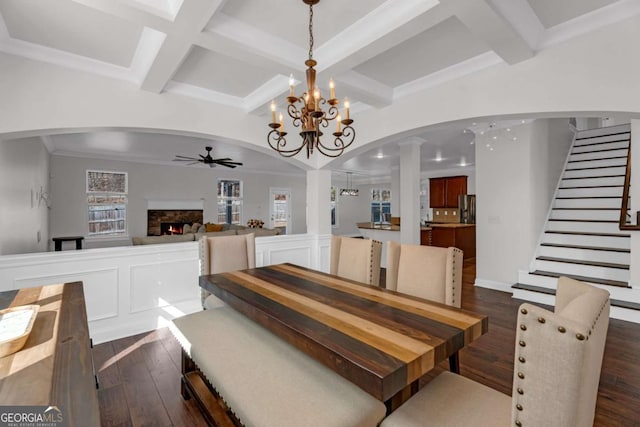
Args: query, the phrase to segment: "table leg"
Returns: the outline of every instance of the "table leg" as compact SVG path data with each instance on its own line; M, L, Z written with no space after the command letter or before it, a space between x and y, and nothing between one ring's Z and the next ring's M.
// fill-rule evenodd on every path
M460 374L459 355L457 351L449 357L450 371L453 373Z
M388 415L398 408L412 396L418 392L419 388L419 380L416 380L410 384L386 401L385 400L385 405L387 409L387 415Z

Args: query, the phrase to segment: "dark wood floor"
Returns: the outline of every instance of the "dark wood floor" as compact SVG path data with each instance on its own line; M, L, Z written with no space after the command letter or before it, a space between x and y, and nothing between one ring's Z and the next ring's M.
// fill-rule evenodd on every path
M94 356L100 382L99 396L102 426L205 426L204 422L192 400L183 402L179 392L180 346L165 328L154 331L98 345L94 349ZM460 353L461 374L511 395L516 314L520 302L501 292L474 287L475 273L475 263L465 261L463 280L463 308L489 315L489 332ZM616 320L611 320L604 359L597 405L595 426L640 426L640 325ZM421 381L426 382L433 376L447 367L444 363Z

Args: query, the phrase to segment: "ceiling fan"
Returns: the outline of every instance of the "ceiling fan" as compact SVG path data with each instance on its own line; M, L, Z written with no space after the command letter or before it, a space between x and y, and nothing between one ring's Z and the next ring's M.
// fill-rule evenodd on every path
M205 148L207 152L206 156L201 154L199 156L200 158L176 155L173 161L192 162L187 165L192 165L200 163L207 165L210 167L215 167L217 164L231 168L244 165L243 163L237 162L233 162L231 158L220 158L216 159L212 158L211 153L212 147L208 146Z

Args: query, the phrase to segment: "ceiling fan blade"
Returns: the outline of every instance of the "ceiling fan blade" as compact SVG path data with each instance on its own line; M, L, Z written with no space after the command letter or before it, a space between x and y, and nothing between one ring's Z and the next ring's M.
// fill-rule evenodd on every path
M190 157L178 155L176 155L174 160L199 160L196 158Z
M218 164L225 165L230 165L241 166L244 164L240 162L226 161L221 161L215 160L214 162Z
M223 161L232 161L232 159L230 158L220 158L216 159L214 159L212 160L216 162Z
M231 168L236 168L237 166L232 164L224 163L217 163L223 166Z

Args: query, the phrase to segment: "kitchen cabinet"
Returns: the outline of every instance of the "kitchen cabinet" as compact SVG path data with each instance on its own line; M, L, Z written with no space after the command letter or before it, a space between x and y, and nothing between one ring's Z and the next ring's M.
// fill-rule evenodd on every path
M430 194L429 196L431 208L458 208L458 196L467 193L467 176L452 176L452 177L430 178Z
M431 227L431 245L439 247L455 247L461 249L464 253L464 259L473 258L476 254L476 230L475 225L469 224L433 224Z
M426 246L432 246L431 233L432 232L431 228L422 228L421 231L420 236L421 234L420 244Z

